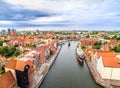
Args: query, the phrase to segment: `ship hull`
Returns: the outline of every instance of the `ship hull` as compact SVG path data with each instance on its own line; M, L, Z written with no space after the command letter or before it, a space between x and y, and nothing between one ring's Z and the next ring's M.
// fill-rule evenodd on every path
M81 50L82 49L77 47L76 50L76 58L80 63L84 63L83 62L85 58L83 51Z
M77 60L81 63L83 63L83 60L77 53L76 51L76 56Z

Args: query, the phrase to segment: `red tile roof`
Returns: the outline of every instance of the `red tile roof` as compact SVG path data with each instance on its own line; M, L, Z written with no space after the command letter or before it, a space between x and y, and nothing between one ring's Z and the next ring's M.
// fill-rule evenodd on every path
M28 58L33 58L33 56L29 55L25 56Z
M120 41L116 40L112 40L107 44L112 45L116 45L120 44Z
M120 67L120 60L117 59L115 54L108 54L110 55L106 54L108 55L103 55L103 62L105 67L116 67L114 68L119 67Z
M33 66L33 62L30 60L26 61L26 62L29 66Z
M8 61L8 62L5 67L7 68L14 69L21 71L24 71L24 67L27 65L30 65L28 66L33 67L33 65L32 61L29 60L25 62L26 61L18 60L12 60Z
M16 35L16 32L11 32L11 35Z
M25 43L29 43L33 42L33 39L25 38L24 41Z
M9 71L5 73L0 77L0 88L13 88L13 87L16 83L16 81L13 76L11 72L12 71Z
M105 67L113 67L118 68L119 67L120 69L120 59L116 58L117 54L117 53L110 51L99 51L97 52L99 56L102 56L103 63ZM119 55L120 55L120 54L119 53Z
M5 60L5 58L0 56L0 62L6 61Z
M28 64L26 63L25 62L21 60L17 60L15 69L20 71L24 71L24 67Z
M17 60L10 60L6 63L5 67L12 69L15 69L16 63Z

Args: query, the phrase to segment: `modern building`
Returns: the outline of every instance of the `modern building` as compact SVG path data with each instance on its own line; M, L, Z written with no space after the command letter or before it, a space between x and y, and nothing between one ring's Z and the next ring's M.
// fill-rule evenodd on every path
M12 32L16 32L16 29L12 29Z
M5 34L6 32L5 28L4 30L3 28L1 31L2 34Z
M8 30L8 34L10 34L11 33L11 29L10 28L6 29Z

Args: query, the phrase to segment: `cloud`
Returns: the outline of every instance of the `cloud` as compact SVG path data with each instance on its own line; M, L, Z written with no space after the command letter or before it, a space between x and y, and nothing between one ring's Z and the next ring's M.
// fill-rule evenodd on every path
M0 1L1 6L0 7L0 21L5 21L3 20L7 21L5 20L12 21L27 21L35 19L39 17L45 17L55 15L54 13L49 13L44 11L40 11L39 9L39 11L28 9L18 8L14 7L15 6L10 4L10 3L3 2L5 1Z
M85 8L89 9L97 6L103 2L105 0L90 0L92 1L86 0L58 0L60 1L56 0L18 0L20 1L12 0L1 0L12 5L15 7L19 8L23 7L22 8L33 10L37 10L37 11L41 10L45 11L43 10L47 11L45 10L50 11L48 10L53 11L65 11L72 10L78 8L84 9Z
M9 24L16 23L16 25L24 25L22 24L31 25L65 25L71 26L69 25L78 26L87 26L85 27L92 26L107 26L107 27L112 25L113 26L119 25L120 23L119 18L120 20L120 7L119 5L120 1L116 0L18 0L20 1L12 0L2 0L1 2L0 0L1 6L3 8L0 8L1 12L0 13L0 20L6 21L7 20L8 22L11 21L11 23ZM15 22L12 22L13 20ZM2 22L1 23L2 25ZM3 23L4 25L4 22Z
M40 17L30 21L37 22L41 22L39 23L46 22L51 22L64 21L64 19L60 16L52 16L48 17Z
M11 21L0 21L0 24L9 25L9 24L13 24L13 22Z

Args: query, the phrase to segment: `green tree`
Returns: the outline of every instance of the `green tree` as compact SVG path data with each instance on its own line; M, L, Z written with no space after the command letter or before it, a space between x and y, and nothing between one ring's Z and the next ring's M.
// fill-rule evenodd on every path
M115 46L112 50L116 52L120 52L120 45L116 45L118 46Z
M120 40L120 36L119 35L116 39L116 40Z
M5 72L4 66L3 65L0 69L0 74L6 73Z
M3 42L9 42L11 40L3 40Z
M87 48L84 46L81 47L83 50Z
M8 58L15 55L16 56L20 54L20 50L19 52L15 47L1 46L0 47L0 55Z
M115 40L117 39L117 35L115 35L111 38Z
M35 48L36 46L36 44L30 44L32 45L30 46Z
M3 48L4 47L0 46L0 55L3 56L4 56Z
M16 48L14 47L9 47L8 50L6 57L11 57L14 53L16 50Z
M103 43L101 41L97 41L93 44L96 45L101 45Z
M98 45L91 47L94 49L100 49L100 46Z
M86 38L90 38L90 35L87 35Z
M0 40L0 46L3 46L3 41Z
M15 44L14 47L18 47L18 44Z
M107 36L104 36L104 40L105 39L109 40L111 38Z
M13 55L14 56L18 57L16 56L20 55L20 51L16 50Z

